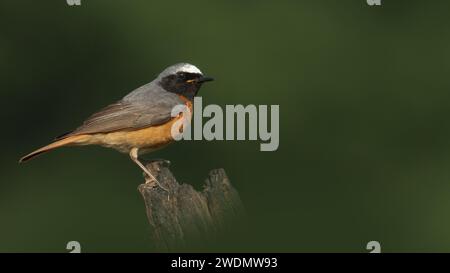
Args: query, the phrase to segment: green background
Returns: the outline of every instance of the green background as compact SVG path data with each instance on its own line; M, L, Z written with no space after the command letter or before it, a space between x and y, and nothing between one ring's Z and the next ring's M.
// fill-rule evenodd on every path
M259 141L196 141L176 143L147 157L171 159L173 171L180 180L200 188L210 168L224 167L247 208L248 226L238 222L233 235L213 245L189 249L193 251L320 252L366 252L367 241L378 240L384 252L450 251L450 62L450 22L448 1L382 1L382 7L369 7L364 0L344 1L311 0L307 1L82 1L81 7L70 7L63 1L27 1L7 0L0 3L0 84L2 124L0 166L0 252L64 252L67 241L80 241L83 252L144 252L152 250L143 202L136 188L143 181L141 172L125 155L99 147L67 148L55 151L23 165L16 164L19 157L48 142L55 136L77 127L90 114L125 95L133 89L150 81L166 66L182 61L193 63L217 80L203 87L200 93L205 104L280 104L280 146L276 152L259 152Z

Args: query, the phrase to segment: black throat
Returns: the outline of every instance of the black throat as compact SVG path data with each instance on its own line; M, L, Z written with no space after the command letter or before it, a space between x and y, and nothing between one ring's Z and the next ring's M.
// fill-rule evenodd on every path
M181 95L191 100L196 96L202 84L194 80L202 77L202 75L197 73L178 72L178 73L166 76L161 79L160 84L166 91ZM194 81L188 82L193 79Z

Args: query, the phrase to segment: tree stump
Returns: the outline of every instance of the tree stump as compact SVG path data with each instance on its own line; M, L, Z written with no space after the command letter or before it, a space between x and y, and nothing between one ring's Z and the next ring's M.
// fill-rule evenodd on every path
M212 243L222 234L230 229L234 221L244 216L244 209L238 193L233 187L223 169L217 169L210 171L209 175L205 182L204 189L200 192L196 191L190 184L179 184L168 167L168 161L159 160L151 162L146 166L158 180L169 192L162 189L155 185L141 184L138 188L145 202L147 216L151 229L151 237L158 251L178 251L202 244Z

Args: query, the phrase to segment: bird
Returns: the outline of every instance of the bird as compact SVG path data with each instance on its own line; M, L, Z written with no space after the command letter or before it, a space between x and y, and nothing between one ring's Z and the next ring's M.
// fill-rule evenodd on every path
M166 146L174 141L171 130L174 123L184 118L183 122L190 122L191 115L180 114L174 117L172 115L172 109L178 105L186 106L192 112L194 98L204 83L215 79L203 75L199 68L189 63L177 63L166 68L152 81L132 91L120 100L105 107L88 118L77 128L56 138L53 142L22 157L18 162L23 163L37 156L60 147L69 146L97 145L114 149L122 153L127 153L131 159L135 163L147 174L146 183L155 183L164 190L168 191L142 163L139 159L140 155L152 152Z

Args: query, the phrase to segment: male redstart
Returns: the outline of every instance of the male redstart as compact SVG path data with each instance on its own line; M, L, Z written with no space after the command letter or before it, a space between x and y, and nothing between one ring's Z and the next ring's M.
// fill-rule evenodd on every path
M91 116L78 128L57 138L54 142L35 151L21 158L19 162L24 162L36 156L62 146L85 145L98 145L113 148L123 153L128 153L132 160L150 177L146 182L156 182L161 188L165 189L139 160L138 156L155 150L165 146L173 141L172 126L177 120L182 119L183 115L172 117L172 109L176 106L182 104L187 106L192 113L192 102L203 83L214 79L205 76L196 66L186 63L179 63L166 68L155 80L136 89L117 102L109 105Z

